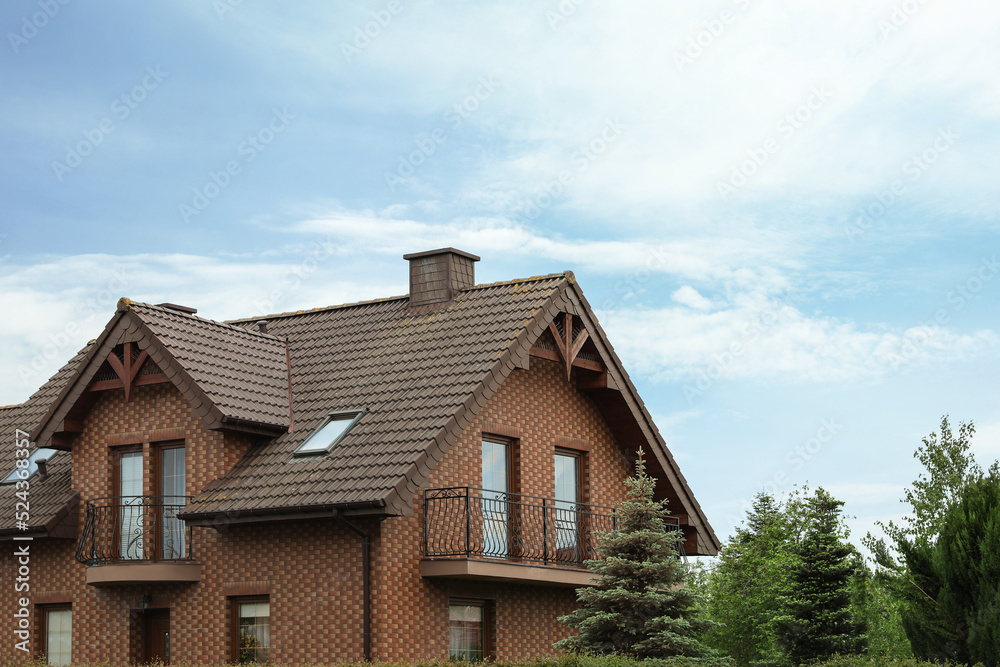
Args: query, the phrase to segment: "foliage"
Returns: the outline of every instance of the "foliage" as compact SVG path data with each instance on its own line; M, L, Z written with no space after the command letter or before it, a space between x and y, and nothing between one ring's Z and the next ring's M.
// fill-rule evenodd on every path
M708 661L681 657L658 659L639 660L622 656L561 655L516 661L501 661L488 664L492 667L728 667L728 660ZM470 667L484 663L455 662L447 660L423 660L401 661L387 662L350 662L324 663L329 667ZM0 667L45 667L44 662L40 661L26 662L0 661ZM173 663L175 667L231 667L222 663ZM93 663L89 665L82 665L78 667L113 667L107 663ZM923 665L905 665L901 667L926 667ZM312 667L324 667L323 663L317 663ZM162 667L162 663L149 663L158 667Z
M940 434L933 432L924 438L914 454L925 469L904 493L903 503L909 504L911 516L905 517L902 524L877 522L897 549L903 540L916 544L932 542L940 531L945 513L958 499L963 489L971 483L983 478L983 472L971 451L971 439L976 430L972 422L960 423L957 435L952 432L948 416L943 415L939 429ZM876 540L870 534L862 541L875 555L880 566L891 569L895 566L884 540ZM994 462L990 474L998 474L998 463Z
M701 612L695 590L685 584L685 572L678 555L679 531L665 530L666 501L654 501L655 480L646 474L644 460L640 449L635 475L626 481L628 499L618 505L618 527L603 535L598 548L603 558L586 563L596 575L597 586L577 591L580 608L558 620L578 630L579 634L558 642L554 647L576 653L607 655L616 654L639 658L663 658L673 656L686 656L696 658L714 658L716 653L699 642L699 636L713 625Z
M1000 506L990 504L989 489L995 490L1000 477L1000 463L994 461L987 478L972 456L970 440L975 432L972 422L960 424L957 436L952 431L947 417L941 419L940 434L933 433L924 439L914 455L926 469L905 493L904 501L910 505L912 513L901 525L879 523L892 543L892 547L868 534L863 543L873 552L878 574L899 605L903 626L915 656L936 660L953 660L969 664L975 659L997 665L996 648L1000 595L996 578L985 592L973 592L974 584L964 578L972 572L978 573L977 582L989 582L992 569L997 567L994 557L1000 547L1000 537L993 526L999 521ZM893 552L903 561L898 563Z
M491 663L491 667L725 667L729 664L725 659L714 661L706 661L680 657L675 658L638 660L621 656L601 656L563 655L516 661L503 661ZM839 655L814 664L810 667L958 667L953 663L936 663L912 659L897 659L859 655ZM463 667L482 663L458 663L444 660L434 661L421 660L365 663L361 662L325 663L329 667ZM0 667L45 667L42 661L26 662L0 661ZM229 667L219 663L174 663L176 667ZM113 667L106 663L92 663L78 667ZM320 663L312 667L324 667Z
M941 584L936 599L945 616L952 621L968 652L961 657L969 662L981 662L989 666L1000 665L1000 478L985 478L969 485L964 491L959 502L947 513L937 542L932 551L932 569Z
M933 662L912 658L893 658L886 656L875 656L852 654L854 655L838 655L816 663L812 663L810 667L959 667L956 663L946 661L938 662Z
M867 627L866 636L868 644L866 654L875 657L886 657L898 659L913 657L909 641L903 628L900 610L900 604L883 578L874 576L859 557L855 565L855 575L852 579L852 591L851 598L852 616L856 622Z
M707 643L729 655L739 667L747 667L756 663L780 661L773 621L781 612L780 599L788 588L791 571L795 561L794 545L800 532L802 501L797 493L783 504L778 504L772 496L760 492L755 498L744 525L740 527L732 540L721 549L717 565L707 578L705 590L709 615L720 624L709 633Z
M786 611L775 620L778 643L795 665L836 654L860 652L864 646L864 629L851 619L851 580L856 570L853 548L841 539L841 509L844 503L834 498L820 487L807 501L809 512L805 536L797 546L798 558L791 576L790 586L784 600Z

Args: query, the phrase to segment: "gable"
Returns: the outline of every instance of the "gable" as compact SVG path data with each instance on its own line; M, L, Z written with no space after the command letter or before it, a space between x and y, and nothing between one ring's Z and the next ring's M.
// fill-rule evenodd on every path
M273 434L285 430L290 422L288 402L286 357L283 343L273 337L198 318L163 307L150 306L121 299L115 316L73 369L61 390L31 435L38 445L58 449L69 449L100 392L122 389L127 401L136 387L159 383L171 383L179 390L208 429L224 428L264 434Z

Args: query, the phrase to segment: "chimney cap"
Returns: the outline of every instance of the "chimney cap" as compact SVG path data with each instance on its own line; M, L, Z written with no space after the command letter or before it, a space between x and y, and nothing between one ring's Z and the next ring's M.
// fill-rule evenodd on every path
M438 255L448 253L452 253L469 259L475 262L482 260L479 256L451 247L437 249L415 253L404 254L403 259L408 260L416 259L424 257Z

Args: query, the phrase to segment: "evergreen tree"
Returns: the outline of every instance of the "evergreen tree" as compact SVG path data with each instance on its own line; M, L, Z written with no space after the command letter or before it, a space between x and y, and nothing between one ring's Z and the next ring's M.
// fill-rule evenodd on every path
M988 510L989 504L981 487L995 489L1000 480L1000 462L994 462L986 475L974 459L970 441L976 430L971 422L959 424L957 436L951 429L948 417L943 416L939 433L931 433L913 455L925 466L925 471L905 493L904 501L911 506L911 514L901 526L879 523L892 543L892 547L869 534L863 542L872 552L879 569L876 576L886 585L899 605L903 626L915 657L970 663L974 645L978 655L990 655L976 642L995 643L996 609L1000 606L999 581L993 580L992 588L977 596L974 607L967 607L972 599L957 592L963 586L960 575L964 572L990 572L990 564L1000 549L1000 538L991 526L1000 509ZM977 618L994 619L984 626L967 616L971 613ZM978 547L979 562L968 555ZM976 548L973 534L984 543ZM975 499L965 500L967 493L975 494ZM898 563L892 551L900 556ZM988 657L975 659L988 662Z
M700 612L697 596L693 589L685 585L685 572L678 555L678 543L682 539L680 531L665 530L666 501L654 501L655 480L646 474L642 451L640 449L635 475L626 480L627 500L618 505L618 524L616 529L603 535L598 550L604 558L586 563L596 575L597 585L591 588L580 588L577 593L580 608L558 620L578 630L579 634L556 643L556 648L577 653L620 654L642 659L676 656L702 658L717 657L716 653L702 644L698 637L712 625Z
M788 588L795 558L794 549L799 531L801 501L796 493L782 506L771 496L762 492L757 494L743 526L737 529L735 536L721 549L718 563L709 576L705 586L708 600L707 606L710 617L720 624L708 634L707 642L732 657L737 667L747 667L759 663L773 663L781 660L774 629L774 620L781 612L781 600Z
M932 565L941 587L936 599L946 617L953 622L959 639L965 646L958 657L969 664L982 663L989 667L1000 665L1000 478L983 478L969 485L963 492L960 500L946 515L941 532L933 550Z
M797 548L798 560L791 578L791 589L786 601L786 613L776 619L778 641L793 664L830 656L836 653L857 653L864 647L864 628L857 627L851 616L851 579L855 572L853 548L845 544L839 531L842 502L835 499L820 487L807 502L810 511L809 522L804 538Z

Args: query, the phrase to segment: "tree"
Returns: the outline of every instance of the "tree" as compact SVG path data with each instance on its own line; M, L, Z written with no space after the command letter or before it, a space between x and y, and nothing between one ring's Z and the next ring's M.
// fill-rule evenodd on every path
M708 614L720 624L709 633L707 643L731 656L738 667L745 667L762 662L775 662L781 660L774 629L774 620L781 612L781 600L788 588L795 557L793 549L799 532L801 500L795 493L782 505L771 496L762 492L756 495L743 526L737 529L735 536L720 550L718 563L705 582Z
M665 530L666 501L654 501L655 480L646 474L642 450L640 450L635 475L626 481L628 499L618 505L618 527L602 536L598 549L603 558L586 563L597 576L596 587L578 589L580 608L558 620L578 630L579 634L557 642L555 648L577 653L620 654L641 659L680 656L700 658L717 657L716 653L702 644L698 637L713 625L701 612L694 589L685 585L685 572L678 556L679 531Z
M971 451L971 439L976 430L972 422L960 423L957 435L952 432L948 415L943 415L939 429L940 434L933 432L922 439L922 445L918 447L913 456L919 460L925 469L904 493L904 498L899 501L909 505L911 515L904 518L902 524L876 522L889 539L898 545L904 539L915 544L932 542L939 532L947 509L955 503L965 487L983 477L983 471L976 462ZM876 554L889 550L879 547L878 542L885 546L884 540L875 540L869 532L863 543ZM891 564L887 562L878 564L891 569ZM992 472L997 470L997 463L993 463Z
M840 515L843 504L820 487L807 502L809 509L809 521L804 538L797 547L798 559L791 577L791 588L785 603L787 612L776 619L778 642L792 663L797 665L812 660L831 656L836 653L857 653L863 648L865 628L856 625L851 616L851 580L855 573L854 549L843 541L840 531Z
M876 575L888 588L899 605L903 626L915 656L933 660L970 661L969 627L963 610L957 605L948 603L950 591L946 570L956 574L954 567L971 567L969 560L957 557L970 547L968 542L949 537L954 529L950 522L956 521L966 493L983 483L996 485L1000 479L1000 463L993 462L987 479L971 452L971 439L975 432L972 422L960 423L957 435L952 432L947 414L941 419L940 434L932 433L924 438L914 455L924 466L925 470L905 493L902 501L910 504L911 514L901 525L878 523L892 543L891 549L884 539L876 539L869 533L862 543L872 551L878 569ZM989 603L981 598L984 605L982 613L990 616ZM942 540L951 545L945 553Z
M941 531L932 553L932 569L940 584L936 600L944 615L953 622L959 640L966 645L961 657L969 664L978 663L994 667L1000 663L1000 478L992 476L973 482L965 488L959 500L945 516Z
M875 576L858 553L855 565L855 575L852 580L852 616L866 628L867 655L899 659L912 658L912 653L909 641L902 624L899 602L884 579Z

